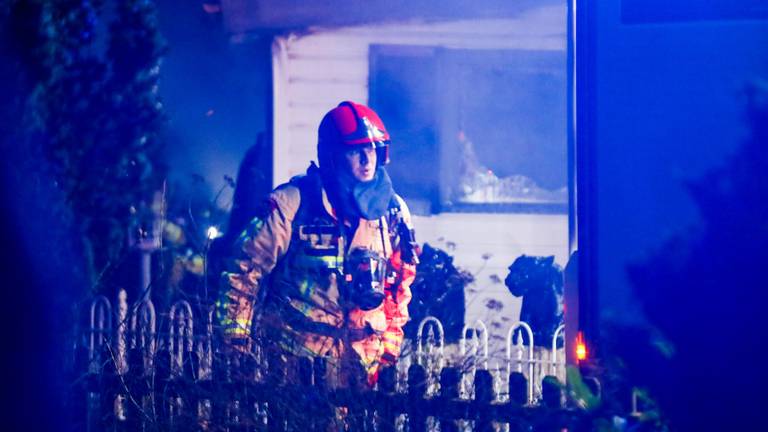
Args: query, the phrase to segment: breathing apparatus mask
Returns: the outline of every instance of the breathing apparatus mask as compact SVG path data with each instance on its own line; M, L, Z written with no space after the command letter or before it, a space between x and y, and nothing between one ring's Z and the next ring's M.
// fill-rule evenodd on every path
M382 256L368 249L362 248L355 248L350 251L345 261L344 274L343 295L349 303L365 311L375 309L381 305L385 297L385 291L388 267L388 261Z

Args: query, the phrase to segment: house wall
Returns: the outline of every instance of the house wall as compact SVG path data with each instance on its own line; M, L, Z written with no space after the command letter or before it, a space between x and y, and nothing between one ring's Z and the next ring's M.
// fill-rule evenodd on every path
M317 126L324 113L346 98L367 104L368 98L369 45L374 44L416 45L468 49L520 49L561 51L565 55L566 5L564 1L562 5L541 7L524 13L513 19L459 21L426 24L409 23L327 29L312 29L303 35L294 34L276 38L273 44L274 116L274 183L279 184L306 170L308 161L315 158ZM502 283L494 283L490 275L496 275L503 281L508 266L518 255L554 255L559 265L565 265L568 249L568 228L567 215L449 213L414 217L418 241L447 249L454 257L457 265L475 274L477 282L466 292L467 322L482 318L490 327L491 321L498 322L499 327L492 329L492 334L505 335L509 326L519 318L520 300L512 297ZM492 298L501 302L504 308L491 318L486 303Z

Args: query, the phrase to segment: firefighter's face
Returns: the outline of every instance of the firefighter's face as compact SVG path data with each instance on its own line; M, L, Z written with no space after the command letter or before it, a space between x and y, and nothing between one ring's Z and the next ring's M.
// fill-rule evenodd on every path
M373 180L376 171L377 157L375 149L372 144L370 145L360 145L346 151L344 154L348 169L354 178L361 182L365 182Z

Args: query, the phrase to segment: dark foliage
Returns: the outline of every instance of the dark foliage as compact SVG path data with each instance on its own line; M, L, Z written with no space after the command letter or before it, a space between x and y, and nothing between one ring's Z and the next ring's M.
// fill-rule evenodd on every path
M747 111L751 133L738 152L721 166L690 184L690 191L701 212L702 224L670 240L652 257L630 268L629 274L648 318L672 344L661 344L663 356L627 356L628 367L637 381L646 382L677 430L751 430L765 421L762 413L768 374L765 367L752 361L765 357L767 340L762 334L764 310L768 298L764 268L768 258L768 154L768 88L764 82L749 87L746 93ZM624 346L624 350L636 354L637 347Z
M151 202L153 191L160 189L164 171L160 162L162 145L159 137L164 119L157 88L160 56L163 50L154 16L154 7L151 2L134 0L114 3L111 9L102 1L40 1L12 1L9 11L10 21L14 23L10 31L11 44L16 48L16 59L29 85L28 90L18 96L25 100L19 137L33 137L27 158L36 162L26 174L43 182L49 182L65 197L64 205L49 209L63 220L68 220L82 240L91 281L95 290L107 280L125 253L127 230L136 217Z
M523 298L520 320L526 322L532 327L534 338L534 344L538 346L550 346L555 331L563 321L563 271L554 261L554 256L546 257L539 257L522 255L516 259L509 268L509 273L505 279L505 283L512 295Z
M415 280L411 287L412 299L409 308L411 319L404 329L408 338L416 338L418 326L422 319L427 316L433 316L440 320L444 327L446 342L455 342L461 337L461 333L464 323L465 308L464 289L475 279L470 273L456 268L453 264L453 257L443 250L424 244L421 253Z
M8 357L14 366L7 368L20 382L18 389L12 384L13 399L22 405L20 410L8 409L20 418L18 428L12 415L5 423L10 430L64 430L74 412L58 396L67 394L77 377L72 365L73 333L80 331L71 307L101 283L120 260L130 220L159 183L162 174L157 162L161 147L158 137L163 112L155 90L160 49L157 32L152 22L152 3L133 1L116 3L108 12L104 1L67 1L13 0L0 3L0 128L3 228L9 232L4 250L14 258L3 263L2 279L8 288L3 305L16 312L2 314L10 321L2 323L18 340ZM143 56L135 57L126 47L144 40ZM120 57L131 57L131 68ZM104 21L107 17L116 19L112 25Z

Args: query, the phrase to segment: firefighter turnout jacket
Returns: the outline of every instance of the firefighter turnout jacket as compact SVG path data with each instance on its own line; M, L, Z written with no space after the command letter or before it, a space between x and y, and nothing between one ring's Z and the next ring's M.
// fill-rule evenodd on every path
M226 338L264 338L267 343L295 356L325 357L331 361L353 358L366 370L369 383L374 382L380 366L393 363L399 355L404 334L402 328L408 320L408 305L411 298L410 286L415 276L416 258L409 211L404 201L397 195L391 200L387 213L377 220L360 219L356 227L338 219L329 201L318 172L310 168L306 175L297 177L272 191L259 216L253 219L235 242L233 256L221 277L221 293L217 303L217 317ZM365 310L350 302L345 294L345 262L349 251L358 248L366 249L381 257L387 265L383 303L373 309Z

